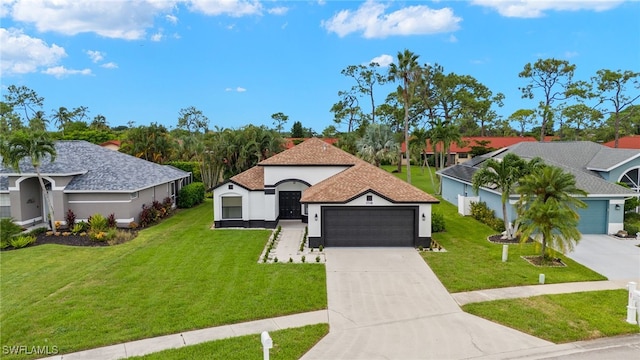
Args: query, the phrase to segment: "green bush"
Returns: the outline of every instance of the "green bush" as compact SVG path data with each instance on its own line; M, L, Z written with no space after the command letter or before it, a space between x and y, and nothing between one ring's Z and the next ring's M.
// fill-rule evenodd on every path
M499 232L505 231L504 222L503 220L496 217L494 210L488 208L487 204L484 202L471 202L471 216L475 219L489 226L493 229Z
M96 213L89 218L89 227L92 232L101 232L105 231L108 227L108 221L103 215Z
M626 212L624 215L624 221L627 222L640 222L640 213L632 212Z
M165 165L169 165L177 168L184 171L190 172L192 173L194 182L202 182L200 163L199 162L177 161L166 162Z
M15 236L10 239L9 242L12 247L16 249L22 248L27 246L35 242L36 237L29 235L21 235L19 236Z
M445 231L445 222L444 215L441 213L437 212L433 212L431 220L432 232L441 232Z
M10 240L13 236L18 234L22 232L22 228L18 225L13 222L13 219L9 218L4 218L0 220L0 248L4 249L10 245Z
M71 230L71 232L75 235L77 235L81 233L86 232L89 230L89 224L83 221L79 221L81 222L76 223Z
M180 208L190 208L194 206L203 202L205 195L205 188L203 183L199 182L195 182L181 188L179 194L178 193L177 206Z
M634 235L640 232L640 223L634 222L636 223L629 222L625 222L624 225L624 230L630 235Z

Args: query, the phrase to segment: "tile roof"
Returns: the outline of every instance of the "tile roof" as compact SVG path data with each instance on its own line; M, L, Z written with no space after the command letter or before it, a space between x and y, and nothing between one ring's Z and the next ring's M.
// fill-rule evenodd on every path
M285 138L284 147L286 149L290 149L296 146L296 142L300 143L310 138ZM328 144L333 145L334 145L338 142L338 138L321 138L321 140L322 140Z
M619 143L618 148L631 149L635 149L640 150L640 135L631 135L619 138ZM614 148L615 144L615 140L612 140L612 141L602 144L608 147Z
M41 170L42 175L59 176L74 175L70 183L66 186L64 191L82 192L86 191L123 192L131 192L151 187L160 184L190 176L189 173L170 166L161 165L115 151L84 141L55 141L57 156L53 163L48 160L42 161ZM20 162L20 173L35 175L35 171L28 160ZM12 169L0 167L0 174L15 174L16 172Z
M300 202L305 203L344 203L356 198L368 192L374 192L379 195L394 203L439 203L438 199L400 179L388 172L363 161L359 161L356 165L345 170L307 189L303 192Z
M264 168L261 166L255 166L247 170L230 178L229 180L249 190L264 190Z
M634 158L640 157L640 150L611 149L596 143L585 141L570 141L568 142L524 142L513 145L502 151L484 155L485 159L492 158L500 159L510 152L528 160L539 156L547 164L560 167L574 175L576 180L576 185L590 194L621 195L631 195L635 192L603 179L595 169L601 170L608 169ZM470 183L476 170L482 166L482 162L476 162L471 166L467 164L454 165L439 172L440 174Z
M450 144L450 153L467 153L471 151L472 146L478 146L478 141L488 141L487 147L498 149L510 146L522 142L537 142L538 140L533 137L481 137L462 137L462 139L464 146L459 146L455 143ZM428 140L425 148L427 154L432 154L433 152L432 144ZM551 141L555 137L547 136L545 141ZM437 144L437 150L441 151L441 144Z
M343 165L355 165L360 159L334 146L328 144L323 140L316 138L310 138L292 148L279 153L260 162L259 165L265 166L276 165Z

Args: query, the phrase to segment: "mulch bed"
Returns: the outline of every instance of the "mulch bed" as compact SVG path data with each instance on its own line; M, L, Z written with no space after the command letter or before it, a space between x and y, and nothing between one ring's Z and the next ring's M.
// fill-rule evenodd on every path
M48 244L53 244L74 246L91 247L97 247L110 246L105 240L104 242L91 240L89 236L72 235L64 236L61 235L57 236L53 235L39 234L37 237L35 242L29 246L34 246Z
M488 241L498 244L519 244L520 242L520 236L517 236L513 239L504 239L502 238L503 234L495 234L488 237ZM525 242L529 243L535 241L531 238L530 238Z
M531 264L538 267L566 267L566 263L565 265L560 258L556 258L546 259L541 256L523 256L521 257Z

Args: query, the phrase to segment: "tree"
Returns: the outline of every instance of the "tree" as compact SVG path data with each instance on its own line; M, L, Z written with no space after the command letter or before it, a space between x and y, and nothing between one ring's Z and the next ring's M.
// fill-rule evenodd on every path
M541 117L540 141L545 141L545 130L549 127L553 129L553 107L554 102L568 99L575 93L575 84L572 83L572 79L576 66L571 64L567 60L549 59L539 59L533 64L527 63L522 71L517 75L521 78L525 78L529 79L529 84L524 87L519 88L522 93L522 98L534 99L534 92L539 89L542 91L543 97L538 106L538 110Z
M530 109L519 109L514 112L509 118L509 120L517 122L520 126L520 136L524 136L525 130L527 124L534 124L535 111Z
M288 116L281 112L271 114L271 118L275 121L273 123L275 127L275 129L278 133L282 134L282 130L284 129L284 125L285 125L289 118Z
M383 75L378 72L380 65L375 62L371 62L368 66L362 65L351 65L341 71L341 74L352 78L356 81L356 85L354 85L349 93L354 94L360 94L366 96L368 96L371 104L371 111L366 120L372 124L375 123L376 110L374 92L375 85L381 85L385 84L387 80Z
M333 125L328 125L322 132L322 137L329 138L334 138L337 136L338 132L335 126Z
M517 205L521 232L521 241L525 241L531 236L535 234L541 235L541 257L547 261L550 257L546 247L549 246L564 253L573 248L573 242L577 243L582 236L577 228L579 217L576 209L588 206L575 196L587 196L586 192L578 188L573 175L565 172L560 168L552 166L544 166L534 171L530 174L520 179L517 193L521 195Z
M25 118L28 123L31 119L30 114L35 114L43 106L44 98L39 96L35 91L25 86L18 87L14 85L10 85L7 89L7 94L5 94L5 102L13 109L20 109L24 112Z
M363 121L362 112L357 97L351 92L338 91L338 95L341 99L331 107L330 111L334 114L334 121L338 126L342 124L342 122L346 120L347 124L347 133L352 132L356 126L361 126Z
M24 132L17 132L10 137L7 142L3 141L0 146L0 153L2 156L2 164L19 172L21 172L20 163L28 158L38 178L41 188L42 193L45 197L49 211L49 219L51 230L55 230L55 220L53 202L51 195L47 190L42 176L40 172L40 168L43 161L47 160L51 163L55 161L56 154L56 150L53 142L45 131L28 131Z
M357 146L358 152L363 159L379 167L382 161L387 160L392 161L396 156L400 148L398 143L394 139L394 135L390 128L383 124L371 124L366 129L363 137L357 141Z
M411 183L410 159L409 140L409 110L415 91L416 82L420 75L420 67L417 61L419 56L406 49L402 52L398 52L397 57L397 63L391 63L389 71L389 81L399 81L403 84L398 87L398 93L402 94L404 110L404 135L405 151L407 171L407 182Z
M109 130L109 128L107 120L105 116L101 114L97 114L93 119L89 126L91 129L100 130Z
M52 116L54 123L63 134L64 136L64 129L69 122L71 122L72 118L72 114L68 110L66 107L59 107L58 110L53 110L55 111L53 115Z
M0 134L8 134L25 128L18 114L15 113L10 105L5 102L0 101Z
M209 120L202 112L202 111L193 106L188 106L190 107L180 109L177 127L181 129L184 129L191 133L199 133L201 129L203 134L208 130Z
M507 203L514 187L522 177L528 173L531 166L540 163L539 159L533 160L530 166L527 161L512 153L504 155L501 161L492 158L486 161L480 169L473 174L472 181L472 187L475 194L478 194L479 189L482 187L496 186L500 189L503 219L506 232L505 238L510 239L515 238L514 228L512 227L508 218Z
M582 133L585 129L592 129L602 120L602 113L582 103L577 103L563 108L561 111L561 115L566 118L566 122L569 126L573 124L575 125L574 132L574 139L578 140L583 138Z
M129 130L125 139L122 143L120 151L146 160L161 164L170 159L175 146L174 142L167 130L165 126L153 123L149 126L141 126Z
M305 136L305 131L300 121L295 121L291 129L291 137L296 138L304 138Z
M611 103L612 109L607 112L614 116L614 128L615 132L614 147L617 148L619 144L620 125L621 119L620 112L640 97L640 93L632 95L626 94L626 87L628 83L632 84L636 89L640 89L640 83L638 80L640 73L629 71L614 71L603 69L597 71L597 76L591 79L596 84L600 93L600 104L607 102Z

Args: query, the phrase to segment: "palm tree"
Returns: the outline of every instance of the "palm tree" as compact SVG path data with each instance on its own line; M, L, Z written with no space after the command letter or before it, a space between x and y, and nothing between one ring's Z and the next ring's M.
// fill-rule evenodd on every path
M53 203L50 195L47 191L42 177L40 171L40 167L43 161L48 157L50 162L55 161L56 153L55 147L53 142L45 131L33 131L29 132L19 132L14 134L6 143L4 141L0 148L0 152L2 156L2 164L15 170L20 172L20 164L23 160L28 158L36 173L41 187L42 193L46 195L45 199L49 208L49 219L51 230L55 230L55 220Z
M517 204L522 233L520 238L524 241L534 234L540 234L542 247L541 256L548 259L547 245L564 253L573 248L573 242L577 243L581 239L581 234L577 228L579 217L575 208L586 208L586 204L574 196L587 196L586 192L578 188L573 175L565 172L560 168L552 166L545 166L536 170L521 179L517 191L521 196Z
M513 239L515 235L508 218L507 207L507 202L514 186L520 178L524 176L527 168L527 161L512 153L508 153L501 161L492 158L486 161L482 167L473 175L472 184L474 193L478 194L480 187L486 187L494 185L500 188L502 193L501 198L503 218L507 239Z
M53 121L54 119L54 123L62 133L63 137L64 135L64 130L68 123L71 121L72 115L68 110L66 107L59 107L59 108L52 116Z
M417 61L419 56L406 49L402 52L398 52L397 57L397 64L391 63L389 71L389 81L401 80L403 84L398 87L398 92L402 94L404 110L404 135L405 151L407 170L407 182L411 183L410 161L409 138L409 111L414 93L415 89L415 85L420 73L420 67Z
M367 128L363 137L357 141L358 152L364 160L369 162L379 167L382 160L393 160L400 149L399 145L394 139L394 134L388 126L383 124L370 124Z

